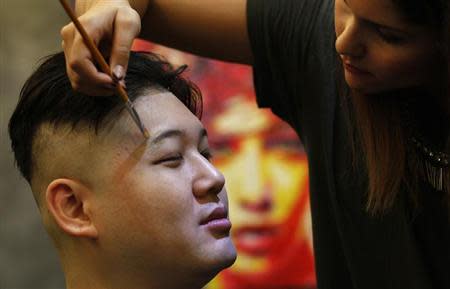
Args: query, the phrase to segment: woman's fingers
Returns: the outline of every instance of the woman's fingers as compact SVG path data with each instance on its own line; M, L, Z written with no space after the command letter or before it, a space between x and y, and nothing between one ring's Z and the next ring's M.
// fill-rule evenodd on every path
M128 64L129 52L134 38L138 35L140 28L140 17L131 7L122 5L118 7L112 7L115 5L98 5L93 7L78 19L87 33L98 47L103 49L102 53L105 55L105 51L112 54L109 62L113 65L111 68L118 66L122 67L121 78L125 76L126 68ZM93 57L73 23L62 28L61 33L66 61L67 73L73 88L78 91L92 95L110 95L114 94L114 80L106 73L99 70ZM102 47L99 47L99 43L102 43Z
M119 80L124 78L127 69L130 51L134 39L139 35L141 26L140 17L136 11L130 8L125 7L123 8L119 8L117 12L114 24L114 31L112 41L110 61L110 65L115 77Z

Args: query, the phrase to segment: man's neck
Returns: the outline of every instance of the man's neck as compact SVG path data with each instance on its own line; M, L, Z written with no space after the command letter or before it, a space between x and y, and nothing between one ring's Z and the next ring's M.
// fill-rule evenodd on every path
M66 273L66 289L84 289L88 288L93 289L121 289L125 288L142 289L187 289L185 288L194 289L200 289L206 284L205 280L200 280L184 278L172 272L174 274L166 274L166 277L158 280L151 280L147 274L146 278L139 278L136 274L132 274L133 276L122 271L118 273L110 272L106 277L102 277L94 273L94 270L88 272L78 272Z

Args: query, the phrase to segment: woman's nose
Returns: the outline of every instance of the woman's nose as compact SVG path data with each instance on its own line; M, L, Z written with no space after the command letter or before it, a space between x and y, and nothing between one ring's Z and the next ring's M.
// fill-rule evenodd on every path
M364 37L363 32L360 25L354 17L351 17L342 23L343 28L341 33L337 37L335 44L336 51L341 55L350 57L355 58L362 58L366 52L366 48L364 44Z

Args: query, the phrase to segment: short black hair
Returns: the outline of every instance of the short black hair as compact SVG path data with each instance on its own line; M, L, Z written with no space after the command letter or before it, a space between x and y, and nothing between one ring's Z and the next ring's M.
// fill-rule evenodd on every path
M66 72L65 54L59 53L46 57L25 83L20 93L20 97L16 108L11 117L9 124L9 133L13 152L15 156L16 164L24 178L31 184L33 163L32 146L35 135L41 125L47 123L55 126L62 125L69 125L73 128L80 124L94 129L96 134L107 117L121 111L124 107L121 98L117 96L89 96L73 90ZM180 75L186 69L185 65L175 69L161 57L153 53L131 52L125 81L128 95L132 102L144 93L146 89L154 87L161 87L170 91L195 115L200 119L202 111L202 98L199 89L191 82Z

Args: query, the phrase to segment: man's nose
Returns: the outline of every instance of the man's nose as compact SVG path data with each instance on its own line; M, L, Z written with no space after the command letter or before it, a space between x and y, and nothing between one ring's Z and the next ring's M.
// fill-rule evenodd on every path
M198 155L196 159L193 169L194 169L193 190L195 197L200 198L204 197L208 195L216 195L220 193L224 187L225 183L225 179L223 175L210 161L203 157L204 156Z
M360 58L364 56L366 49L364 42L364 37L361 25L355 17L351 17L343 23L343 29L341 33L337 37L335 44L336 51L341 55L350 57L355 58Z

